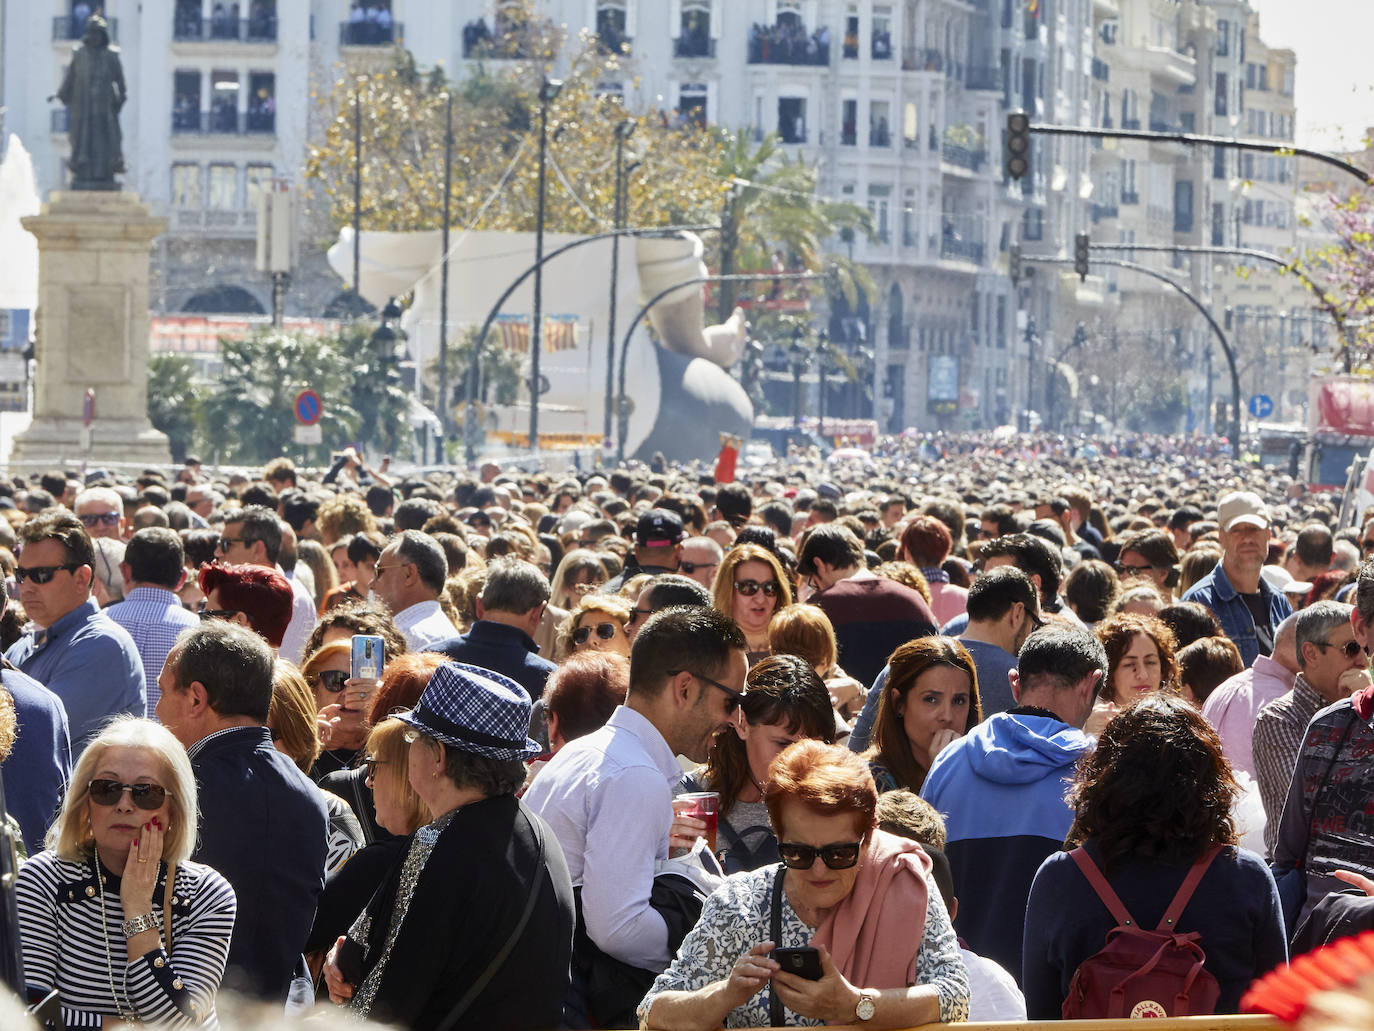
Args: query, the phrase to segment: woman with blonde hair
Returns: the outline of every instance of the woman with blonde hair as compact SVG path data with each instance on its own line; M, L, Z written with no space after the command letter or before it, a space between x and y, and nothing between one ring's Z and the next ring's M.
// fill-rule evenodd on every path
M628 629L632 606L618 596L595 592L584 596L577 602L558 628L555 655L556 661L561 661L571 655L589 650L612 652L628 658L630 653Z
M732 548L726 552L716 573L712 591L714 607L724 614L732 617L744 633L748 644L748 661L750 665L769 655L768 628L773 615L780 608L792 604L793 598L788 576L776 556L765 548L752 544L743 544Z
M195 842L198 814L195 778L185 750L167 729L152 721L125 716L114 720L91 741L77 762L63 805L48 835L48 847L21 867L16 888L27 993L36 1000L57 989L68 1026L113 1026L117 1020L216 1027L214 1003L226 963L236 912L235 892L217 871L189 860Z
M365 740L368 727L367 717L377 680L351 679L351 639L324 644L306 656L300 670L313 694L314 705L324 724L324 750L308 772L317 783L324 776L351 766Z

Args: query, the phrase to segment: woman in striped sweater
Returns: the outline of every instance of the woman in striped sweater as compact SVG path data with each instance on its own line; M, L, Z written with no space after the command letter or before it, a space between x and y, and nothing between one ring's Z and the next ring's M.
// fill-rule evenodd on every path
M58 989L67 1027L111 1026L115 1018L174 1026L217 1027L213 1002L224 970L236 909L234 890L214 869L187 861L195 841L197 821L196 784L185 750L168 731L152 721L127 717L114 721L87 746L76 766L63 808L48 833L47 848L20 868L17 891L26 984L31 1001Z

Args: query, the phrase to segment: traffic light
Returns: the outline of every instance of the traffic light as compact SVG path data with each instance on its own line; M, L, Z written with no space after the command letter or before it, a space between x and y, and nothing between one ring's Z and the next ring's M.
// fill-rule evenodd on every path
M1013 284L1018 283L1022 276L1023 272L1023 268L1021 246L1018 244L1011 244L1009 248L1009 275Z
M1077 233L1074 240L1074 271L1079 274L1081 280L1086 280L1089 270L1090 237L1088 233Z
M1005 172L1012 180L1020 180L1029 171L1030 153L1030 119L1028 114L1019 110L1008 113L1006 123L1005 150Z

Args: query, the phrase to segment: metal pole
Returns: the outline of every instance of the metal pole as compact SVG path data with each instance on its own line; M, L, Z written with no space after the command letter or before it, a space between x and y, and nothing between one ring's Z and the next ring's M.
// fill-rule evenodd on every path
M618 277L618 254L619 236L612 236L611 275L608 315L608 334L606 379L604 409L603 441L610 441L612 433L612 415L614 384L615 328L616 324ZM618 125L616 131L616 168L614 210L614 228L619 231L623 226L622 192L624 179L623 162L623 149L626 136Z
M438 397L436 406L440 423L439 458L442 463L444 457L444 443L450 432L450 409L448 357L448 312L452 158L453 141L452 120L452 94L446 93L446 115L441 277Z
M361 161L360 157L361 139L361 116L360 97L356 79L354 89L354 180L353 203L353 291L355 298L360 299L360 243L361 221Z
M1025 424L1025 432L1030 433L1034 431L1032 416L1035 360L1035 347L1037 338L1036 325L1033 317L1028 317L1025 336L1028 347L1027 390Z
M283 323L284 305L284 297L288 272L273 272L273 317L272 324L274 328L280 329Z
M537 454L539 450L538 426L539 402L541 391L542 311L543 241L545 222L545 199L548 101L541 92L537 195L535 268L533 288L533 305L531 327L531 353L529 445L533 453Z

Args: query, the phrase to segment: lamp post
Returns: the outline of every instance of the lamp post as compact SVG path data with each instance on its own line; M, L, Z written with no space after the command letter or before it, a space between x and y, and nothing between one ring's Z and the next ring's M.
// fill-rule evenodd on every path
M537 453L539 448L538 426L539 402L541 391L542 314L543 240L545 221L547 122L548 107L558 95L563 85L562 80L545 78L539 91L540 123L537 192L535 273L533 288L533 307L531 325L531 360L529 442L532 452Z
M797 326L793 334L793 340L788 352L794 380L794 431L799 433L801 429L802 407L802 375L807 365L807 350L802 341L804 333L801 326Z
M444 443L450 432L450 411L448 356L448 299L452 166L453 134L452 121L453 101L451 91L445 94L446 114L442 243L439 358L439 396L436 406L440 423L439 462L444 461Z
M611 237L612 243L610 297L608 316L608 336L603 441L608 442L612 435L614 388L614 370L618 277L618 257L619 235ZM617 231L623 228L626 216L625 190L624 145L636 129L635 121L627 118L618 123L614 130L616 145L616 171L614 209L614 227Z
M357 80L355 79L353 101L354 159L353 222L353 251L352 284L355 303L360 302L360 237L361 215L361 98Z

